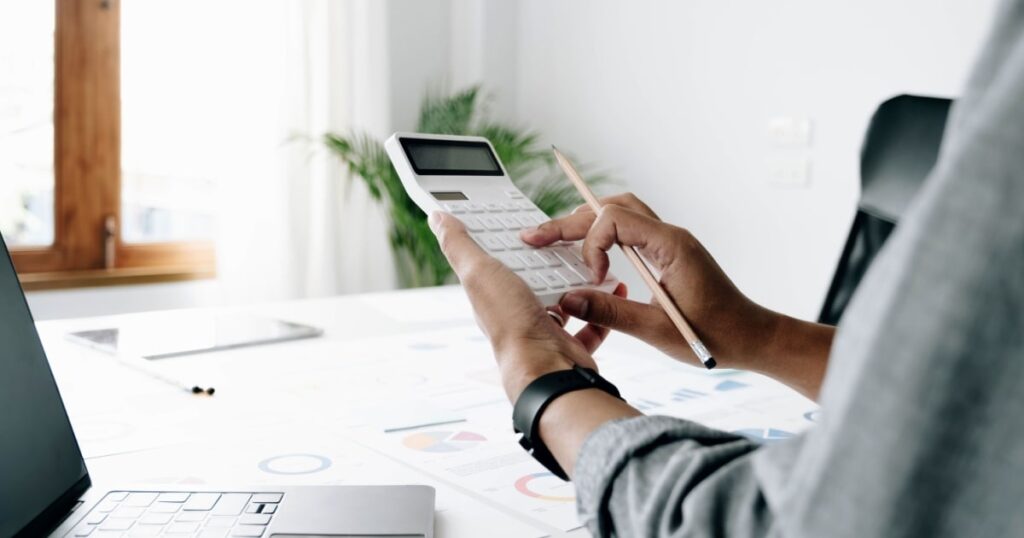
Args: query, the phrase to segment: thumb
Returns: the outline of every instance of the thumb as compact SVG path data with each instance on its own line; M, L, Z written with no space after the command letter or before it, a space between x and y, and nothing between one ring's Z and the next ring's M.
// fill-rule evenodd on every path
M627 333L652 343L664 340L666 334L673 334L674 329L669 318L661 308L654 305L632 301L610 294L594 290L581 290L568 293L561 299L560 306L565 313L589 323Z

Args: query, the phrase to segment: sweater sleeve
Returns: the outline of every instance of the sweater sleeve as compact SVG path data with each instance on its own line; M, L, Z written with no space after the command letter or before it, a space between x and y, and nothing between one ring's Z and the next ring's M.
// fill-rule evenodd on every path
M751 457L760 446L745 438L708 428L689 421L661 416L647 416L613 421L602 426L592 433L581 448L574 474L580 518L594 537L615 536L673 537L720 536L739 537L768 535L773 518L756 479Z

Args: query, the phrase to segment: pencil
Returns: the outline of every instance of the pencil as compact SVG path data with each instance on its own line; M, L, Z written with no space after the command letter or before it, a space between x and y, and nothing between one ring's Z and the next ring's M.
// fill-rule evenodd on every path
M690 326L675 303L665 290L641 257L635 247L620 244L619 245L626 256L638 272L674 325L686 341L702 364L708 369L716 367L716 361ZM574 166L556 147L552 146L555 157L564 172L593 211L599 214L602 208L600 202L584 181Z

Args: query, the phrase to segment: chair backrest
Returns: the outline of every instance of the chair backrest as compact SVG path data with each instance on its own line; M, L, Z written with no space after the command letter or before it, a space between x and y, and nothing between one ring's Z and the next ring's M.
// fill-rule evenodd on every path
M895 227L900 217L935 164L952 100L939 98L902 95L887 100L878 107L870 122L861 152L861 193L856 215L819 317L819 322L831 324L837 323L870 264Z

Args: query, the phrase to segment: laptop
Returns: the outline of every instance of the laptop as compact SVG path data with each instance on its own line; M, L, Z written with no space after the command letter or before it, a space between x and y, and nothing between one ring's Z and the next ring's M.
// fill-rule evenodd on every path
M102 487L93 485L6 247L0 237L0 536L121 537L141 536L262 537L433 537L434 489L427 486L330 486L246 487L229 483L221 487Z

